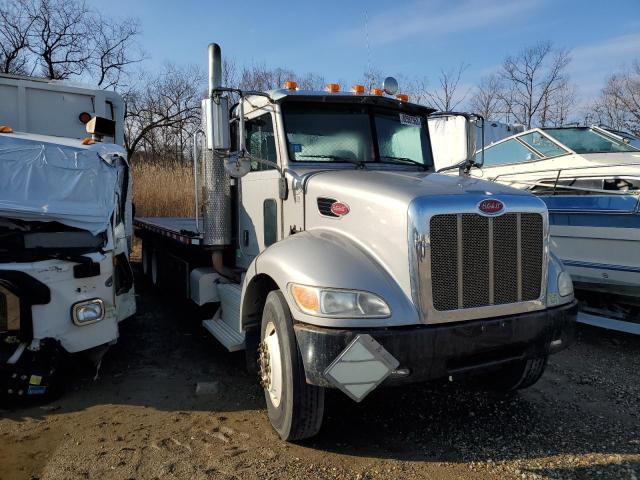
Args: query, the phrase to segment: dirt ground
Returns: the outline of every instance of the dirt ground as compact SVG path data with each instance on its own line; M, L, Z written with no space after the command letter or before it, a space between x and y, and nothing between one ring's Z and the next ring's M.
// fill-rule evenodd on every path
M120 342L107 353L96 381L93 372L79 367L72 370L65 395L51 404L0 411L0 478L88 479L313 479L393 479L422 478L441 479L606 478L638 480L640 476L640 338L589 328L579 328L579 341L572 348L553 357L543 379L533 387L505 398L447 383L378 390L358 405L337 391L328 395L326 418L318 437L295 445L280 441L267 422L263 395L254 378L245 372L243 354L229 354L201 328L193 308L142 288L138 316L122 324ZM196 395L196 384L207 381L207 391Z

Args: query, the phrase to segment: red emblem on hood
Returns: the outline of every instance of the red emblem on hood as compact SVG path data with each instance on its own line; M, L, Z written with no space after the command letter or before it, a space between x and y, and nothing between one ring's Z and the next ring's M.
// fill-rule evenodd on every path
M349 209L348 205L345 204L340 202L335 202L331 205L330 209L333 214L337 216L343 216L349 213L350 209Z
M482 201L478 205L478 209L483 213L487 215L494 215L498 214L504 210L504 204L500 200L492 199L487 199Z

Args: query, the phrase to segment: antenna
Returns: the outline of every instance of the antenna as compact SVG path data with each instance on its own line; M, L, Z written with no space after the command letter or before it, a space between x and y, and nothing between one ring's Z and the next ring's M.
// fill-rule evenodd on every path
M371 63L371 55L369 38L368 25L368 12L366 8L365 8L364 12L365 34L365 40L367 52L367 72L370 73L372 68ZM369 84L369 88L373 87Z

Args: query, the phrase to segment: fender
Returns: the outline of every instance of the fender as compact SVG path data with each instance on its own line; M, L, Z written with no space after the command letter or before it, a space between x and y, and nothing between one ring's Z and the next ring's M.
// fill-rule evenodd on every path
M387 271L360 247L347 237L333 231L321 229L298 233L272 245L255 258L248 269L243 283L241 317L246 326L248 318L255 317L256 283L261 280L269 282L282 291L290 307L293 318L298 321L324 327L389 327L420 324L419 316L414 305ZM291 282L305 285L367 291L376 294L386 301L391 311L391 316L386 318L364 319L340 319L306 315L298 309L290 294L288 286Z

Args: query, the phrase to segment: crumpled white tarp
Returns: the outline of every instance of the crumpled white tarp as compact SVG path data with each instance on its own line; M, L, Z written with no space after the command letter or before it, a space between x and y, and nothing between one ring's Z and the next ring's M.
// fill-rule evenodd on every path
M119 171L126 167L126 154L121 146L110 144L95 144L85 149L4 135L0 135L0 216L33 221L55 221L73 227L87 230L95 235L107 229L116 205Z

